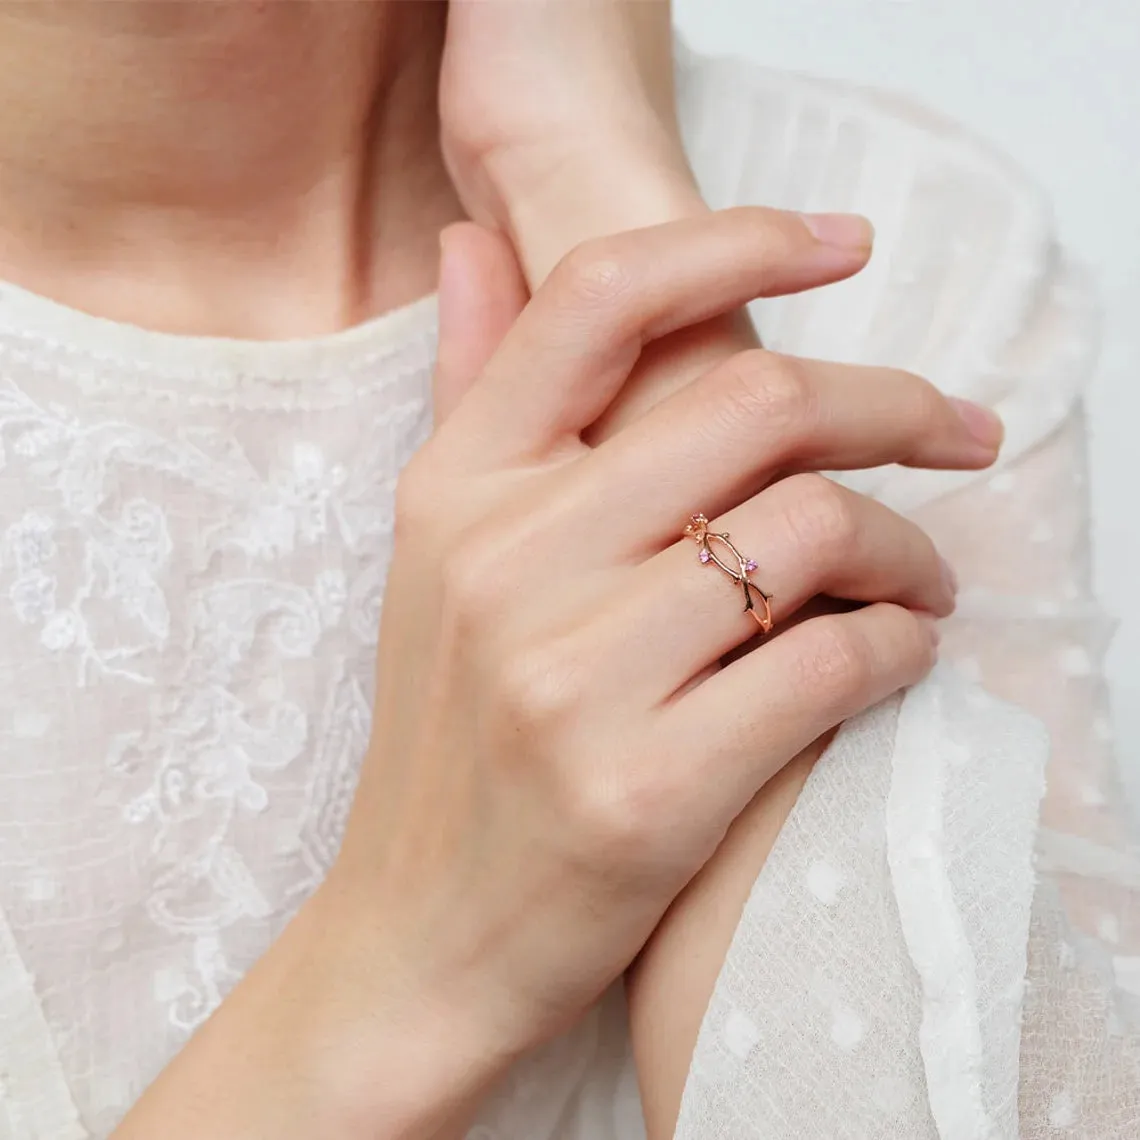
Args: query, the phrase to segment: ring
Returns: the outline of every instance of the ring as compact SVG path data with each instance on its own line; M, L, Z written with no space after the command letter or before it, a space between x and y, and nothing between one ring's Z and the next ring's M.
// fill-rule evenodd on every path
M696 539L699 550L698 556L701 563L714 565L741 587L745 602L745 612L751 615L765 635L773 626L770 605L772 595L767 594L749 578L749 574L758 568L756 561L743 555L731 541L728 534L709 531L709 520L702 514L691 515L683 533ZM714 541L731 554L735 567L724 560L713 548Z

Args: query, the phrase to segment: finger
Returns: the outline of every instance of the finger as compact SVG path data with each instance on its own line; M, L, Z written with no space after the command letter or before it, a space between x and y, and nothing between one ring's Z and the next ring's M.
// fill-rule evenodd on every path
M761 350L740 353L596 449L585 466L591 488L586 491L622 517L637 517L638 527L613 532L614 540L642 544L631 552L641 557L675 535L679 521L697 508L709 516L726 509L789 470L862 468L894 463L918 467L973 469L990 465L996 458L1002 437L1001 423L989 409L945 397L930 383L905 371L800 360Z
M743 558L757 561L748 579L768 596L772 620L780 627L812 599L821 595L856 602L889 602L944 618L953 611L957 586L952 572L924 530L880 503L836 484L822 475L805 473L788 477L709 524L710 532L725 533ZM626 675L648 703L666 700L701 672L761 632L757 621L745 607L743 588L713 563L699 561L700 546L690 538L684 538L628 572L633 578L622 583L620 616L612 624L614 643L605 658L613 663L614 683ZM740 568L727 545L713 539L709 548L732 568ZM753 593L758 615L764 615L763 602Z
M664 708L659 724L661 744L656 762L666 767L660 779L684 776L689 784L702 786L714 801L709 807L727 824L784 763L828 730L925 676L935 663L937 640L934 619L886 602L855 611L813 618L796 626L726 666Z
M510 242L503 236L468 221L448 226L440 236L441 250L439 293L439 345L433 385L436 424L443 422L452 412L486 364L527 302L527 289Z
M647 345L617 399L611 402L602 416L583 433L583 438L593 446L609 438L641 418L676 392L701 378L713 368L737 353L759 347L760 340L747 309L742 308L709 321L677 331L667 337Z
M757 208L737 208L585 243L563 260L537 292L502 344L464 408L473 461L495 464L542 455L569 442L600 417L620 389L646 342L736 308L758 297L791 293L850 276L867 262L872 234L865 220L846 216L805 217L793 213Z

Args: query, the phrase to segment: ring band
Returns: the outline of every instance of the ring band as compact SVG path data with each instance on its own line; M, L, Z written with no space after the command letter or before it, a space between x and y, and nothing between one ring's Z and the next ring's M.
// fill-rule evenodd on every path
M699 549L698 556L701 563L714 565L741 587L745 602L745 612L751 615L765 635L773 626L770 604L772 596L767 594L749 578L749 574L758 568L756 561L743 555L731 541L728 534L709 531L709 520L702 514L698 513L691 516L683 534L695 538ZM735 566L724 560L713 547L714 542L730 554Z

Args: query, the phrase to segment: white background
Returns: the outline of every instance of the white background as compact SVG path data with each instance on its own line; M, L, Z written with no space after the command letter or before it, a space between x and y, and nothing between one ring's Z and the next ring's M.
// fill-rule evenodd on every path
M1120 753L1128 773L1140 779L1140 241L1140 0L674 0L678 26L691 47L711 53L741 55L770 66L845 78L909 94L964 123L1006 149L1050 193L1063 243L1093 269L1103 293L1106 323L1101 365L1089 394L1094 553L1098 596L1120 623L1108 662Z

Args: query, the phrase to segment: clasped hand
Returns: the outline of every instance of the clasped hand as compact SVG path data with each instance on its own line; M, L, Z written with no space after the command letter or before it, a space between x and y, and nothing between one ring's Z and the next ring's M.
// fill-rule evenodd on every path
M328 881L348 928L371 931L362 959L385 962L386 983L470 1046L468 1071L507 1060L570 1024L634 958L677 893L712 855L733 820L770 776L822 732L926 673L935 658L935 619L953 609L953 580L925 532L887 508L813 472L894 463L934 467L982 467L993 461L1001 429L989 412L944 397L926 381L905 372L807 361L756 349L732 356L599 444L582 438L620 392L647 343L762 297L845 275L865 260L868 231L858 220L742 208L586 243L562 262L529 302L505 242L468 224L447 235L441 277L440 426L399 481L395 549L383 612L374 734L340 860ZM731 582L701 560L681 529L697 508L759 561L755 579L772 597L776 633L760 642ZM797 620L802 607L821 594L865 605Z

